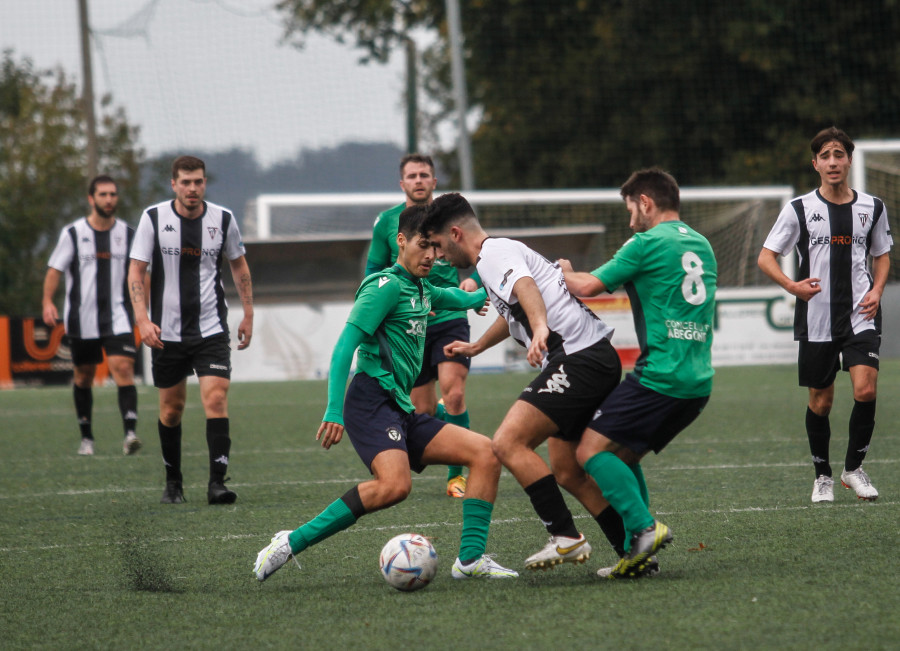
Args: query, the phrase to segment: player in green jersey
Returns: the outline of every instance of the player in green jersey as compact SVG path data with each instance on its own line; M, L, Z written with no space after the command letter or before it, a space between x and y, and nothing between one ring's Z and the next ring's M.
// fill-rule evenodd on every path
M469 358L447 358L443 351L444 344L457 340L469 341L469 327L465 312L456 310L435 310L428 320L423 365L410 393L416 412L434 415L447 422L469 428L470 420L465 401L465 385L470 364ZM429 156L418 154L407 154L400 161L400 186L406 196L406 201L379 214L375 221L372 240L366 264L366 276L391 266L398 257L397 235L399 214L408 206L432 204L436 181L433 161ZM468 291L475 291L478 287L476 280L469 278L461 282L457 270L442 259L436 259L429 277L429 283L436 287L449 288L460 287ZM466 481L461 466L448 466L447 495L461 499L465 495ZM436 400L436 384L440 387L441 401Z
M433 266L436 251L430 241L418 232L425 215L423 208L414 206L400 213L397 264L367 277L361 284L345 328L335 348L330 366L327 410L316 436L326 450L341 441L345 428L352 445L375 478L353 487L318 515L294 531L280 531L259 554L253 571L260 582L265 580L292 558L307 548L354 524L363 515L398 504L408 496L412 488L411 471L421 472L428 464L451 464L469 467L469 484L463 504L463 522L460 550L451 572L454 579L517 577L517 573L501 566L484 553L501 469L487 437L415 411L409 395L422 364L426 322L431 309L467 310L484 308L486 296L483 290L472 293L456 288L444 289L433 287L425 278ZM353 355L358 348L357 373L344 393Z
M620 189L630 214L633 235L607 263L590 273L575 273L568 261L560 260L569 290L577 296L591 296L623 286L629 296L641 352L633 372L604 400L597 415L585 432L577 450L578 461L594 479L608 501L623 518L630 541L629 549L614 568L603 568L597 574L611 578L639 577L659 570L653 555L673 539L668 526L655 520L649 509L649 497L640 461L651 449L657 454L700 414L708 401L712 386L711 348L714 322L717 263L709 241L679 219L680 195L676 179L657 168L636 171Z

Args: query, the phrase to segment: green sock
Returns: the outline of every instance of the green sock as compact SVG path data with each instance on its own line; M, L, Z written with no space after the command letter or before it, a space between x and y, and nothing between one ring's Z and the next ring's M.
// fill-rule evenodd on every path
M458 558L464 562L470 562L481 557L485 552L493 508L493 504L483 500L472 498L464 498L463 503L463 522L460 547Z
M640 463L629 466L638 482L640 493L644 503L649 509L650 503L649 494L644 475Z
M639 483L632 469L613 453L605 451L592 456L584 466L585 471L593 477L605 497L622 517L626 530L626 544L630 539L630 535L653 525L654 519L643 500Z
M342 499L338 499L330 505L317 516L294 531L288 537L293 555L297 554L309 547L353 525L357 520L347 505Z
M443 416L436 416L448 423L460 426L468 429L470 424L469 412L467 410L460 414L456 415L449 414L445 409L443 404L438 404L438 413L443 412ZM448 466L448 481L454 477L463 475L464 470L463 466Z
M445 406L442 402L438 402L435 413L435 417L440 420L447 422L447 418L448 414L446 410Z

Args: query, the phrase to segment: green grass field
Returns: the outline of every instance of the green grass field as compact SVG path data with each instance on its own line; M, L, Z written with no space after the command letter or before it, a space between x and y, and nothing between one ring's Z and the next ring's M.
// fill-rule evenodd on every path
M210 507L205 502L207 462L202 415L195 386L191 386L184 440L185 505L159 505L164 477L156 432L156 391L141 388L139 433L146 446L136 457L122 457L120 425L113 387L95 390L94 414L97 455L80 458L70 388L0 392L0 569L0 648L217 648L394 648L402 646L443 649L644 648L829 648L852 649L896 648L900 639L898 567L893 543L900 533L900 443L895 430L900 417L900 362L883 363L875 437L866 467L882 495L877 503L859 503L851 492L838 487L834 504L811 505L812 469L803 427L806 391L796 387L794 366L719 369L711 402L701 418L658 457L647 458L644 465L655 513L675 531L675 543L660 553L661 575L634 582L599 581L594 570L615 560L598 527L573 500L571 509L596 550L588 564L525 574L522 561L544 544L546 535L523 492L508 473L503 474L488 547L500 563L523 570L519 580L462 583L449 578L461 527L461 503L444 496L445 468L431 468L413 480L413 495L398 507L364 517L356 526L300 554L301 571L291 563L262 585L250 573L257 553L277 530L296 527L368 475L347 440L329 452L317 447L313 436L324 409L325 383L234 384L231 393L233 487L240 497L234 506ZM380 578L376 560L385 540L405 530L432 536L441 560L438 578L416 594L396 592ZM471 377L468 398L474 429L491 434L529 376L489 375ZM832 463L838 474L842 465L851 397L847 374L840 375L833 419Z

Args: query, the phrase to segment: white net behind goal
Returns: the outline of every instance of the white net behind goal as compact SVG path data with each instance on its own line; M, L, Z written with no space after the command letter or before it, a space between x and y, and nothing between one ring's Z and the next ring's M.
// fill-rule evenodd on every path
M854 151L851 184L855 189L869 193L883 200L887 209L890 224L896 227L900 218L900 140L882 140L878 141L856 141ZM900 281L900 248L895 245L891 252L891 265L889 281L894 282Z

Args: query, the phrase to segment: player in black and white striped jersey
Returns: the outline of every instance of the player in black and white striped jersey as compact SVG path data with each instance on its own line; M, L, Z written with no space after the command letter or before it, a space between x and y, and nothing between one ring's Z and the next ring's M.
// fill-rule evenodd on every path
M53 328L60 319L53 297L64 274L66 289L63 321L74 367L73 391L75 407L82 439L78 454L91 455L95 452L92 424L93 384L98 364L102 363L105 350L110 372L118 388L118 402L124 429L123 452L127 455L135 453L142 445L136 434L137 412L137 393L134 383L134 367L137 349L134 335L133 316L130 301L126 300L126 281L129 249L135 232L129 225L115 218L118 196L116 182L110 177L102 174L91 181L87 195L92 213L64 227L49 261L43 287L42 316L46 325Z
M184 502L181 466L181 422L185 404L187 377L196 372L200 383L201 399L206 415L206 434L209 452L210 472L207 496L209 504L231 504L237 495L225 486L231 440L227 407L231 370L227 309L221 271L223 259L227 259L241 300L244 314L237 333L239 351L249 346L253 327L252 282L243 244L234 215L225 208L205 201L206 175L203 160L183 155L173 162L171 183L176 199L151 206L143 212L132 247L128 281L137 324L143 340L152 350L152 368L154 383L159 389L160 413L158 427L166 473L166 488L161 501L166 504ZM152 262L152 277L149 315L145 306L144 273Z
M854 143L843 131L833 127L820 131L811 142L813 166L822 179L819 188L788 203L780 213L759 256L759 267L772 279L796 297L794 337L799 343L799 383L809 390L806 427L816 475L812 496L812 502L833 502L833 482L829 456L830 429L829 416L834 396L834 382L839 368L849 371L855 402L849 422L849 440L841 480L844 485L854 489L860 499L875 500L879 494L861 466L873 437L881 328L881 298L888 276L892 243L886 208L879 198L851 189L849 179ZM800 256L799 280L795 281L782 272L776 257L795 248Z

